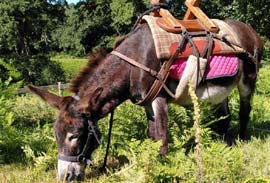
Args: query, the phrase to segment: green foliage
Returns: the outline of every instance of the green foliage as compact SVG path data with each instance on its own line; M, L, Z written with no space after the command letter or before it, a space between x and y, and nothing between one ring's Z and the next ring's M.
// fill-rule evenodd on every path
M270 51L270 41L268 36L268 38L266 37L262 37L262 38L264 42L264 50L263 55L262 64L269 64L270 58L270 53L269 55Z
M20 126L16 126L17 120L22 114L17 112L24 112L28 110L32 110L31 113L36 115L35 122L38 118L38 113L42 118L46 115L42 115L42 112L45 108L43 103L43 107L38 108L38 105L32 104L32 106L28 105L29 100L22 100L21 101L22 97L18 98L18 100L14 100L14 95L21 83L10 83L11 79L2 83L0 79L0 107L1 105L0 113L0 163L22 162L26 162L26 156L23 152L23 147L31 147L36 154L39 154L47 151L47 149L50 145L54 148L50 148L49 152L51 150L55 151L55 143L51 141L55 142L52 136L52 125L45 125L45 126L32 129L27 127L27 125L21 124ZM29 108L25 108L26 106L20 108L19 103L21 102L27 104ZM24 116L24 120L28 121L31 117ZM21 109L21 111L14 110L14 107L18 109ZM35 105L36 111L31 109ZM50 113L50 118L52 117L52 113Z
M41 55L36 55L28 56L24 55L24 56L17 57L17 56L4 59L4 62L10 65L12 65L12 67L16 67L17 72L21 74L20 75L17 79L23 80L26 84L33 83L31 84L41 85L45 85L54 84L59 81L65 81L65 77L64 72L60 65L56 62L52 62L47 56Z
M29 95L25 96L20 96L15 98L14 104L11 110L13 112L14 116L14 124L19 127L35 126L35 127L46 124L47 123L52 123L54 120L54 115L56 111L38 98Z
M7 149L13 150L16 149L18 140L18 134L16 130L12 127L13 121L14 123L14 114L9 110L11 109L13 104L13 100L11 98L13 92L13 95L16 91L18 85L16 84L10 84L11 79L7 80L9 81L2 82L0 79L0 91L1 89L0 98L0 107L1 105L0 112L0 154L0 162L4 162L12 158L8 152ZM15 141L15 145L13 144Z
M2 66L4 65L5 74L12 75L10 68L16 68L20 75L19 79L25 81L26 83L45 84L53 83L57 80L61 80L61 70L58 66L51 62L49 60L45 55L54 48L54 44L52 42L51 33L62 20L64 1L30 0L22 0L14 1L2 0L0 3L0 54L4 59L5 65L1 64L0 70L2 70ZM0 75L1 79L6 79L6 75Z
M68 82L72 79L77 75L78 75L79 71L87 64L87 59L79 58L73 58L57 57L53 57L52 59L62 67L64 71L64 77L66 82Z
M54 33L54 39L58 44L60 49L67 53L67 52L76 55L84 55L88 53L94 47L102 43L105 36L111 36L113 33L110 28L110 13L109 2L105 3L102 1L97 0L93 1L82 1L75 6L70 6L66 8L65 14L66 20L65 24L59 25Z
M33 164L35 170L32 172L38 176L39 172L43 171L47 171L56 168L57 154L57 150L56 143L55 139L52 134L52 126L51 124L47 124L41 128L38 128L31 132L31 136L29 135L24 134L23 145L19 148L23 150L23 154L21 155L29 165ZM42 143L39 142L42 141Z
M0 46L0 53L5 55L6 54L15 53L21 55L31 55L37 53L43 52L47 52L50 48L51 44L51 40L50 36L51 32L55 27L61 19L61 15L63 14L63 7L59 5L60 1L52 3L50 3L46 0L22 0L14 1L2 0L0 3Z
M17 79L21 76L20 74L16 68L10 64L7 63L2 60L0 60L0 78L3 80L8 80L10 77L16 80L19 80Z
M270 1L268 0L264 0L263 2L259 3L254 1L236 0L228 6L228 11L231 12L227 14L229 18L234 18L246 23L250 25L261 34L269 37L270 31L270 25L268 19L269 21L270 15L270 9L269 5Z
M112 19L112 26L116 31L119 34L125 30L126 30L126 26L131 26L131 21L134 14L134 7L133 3L126 0L112 0L112 1L110 4Z

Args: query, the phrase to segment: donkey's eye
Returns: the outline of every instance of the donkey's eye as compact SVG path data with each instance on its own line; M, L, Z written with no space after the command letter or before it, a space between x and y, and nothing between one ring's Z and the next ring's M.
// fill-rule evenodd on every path
M69 141L77 140L78 139L80 135L79 134L75 134L69 133L67 135Z
M73 135L68 138L69 140L70 141L78 139L79 136L77 135Z

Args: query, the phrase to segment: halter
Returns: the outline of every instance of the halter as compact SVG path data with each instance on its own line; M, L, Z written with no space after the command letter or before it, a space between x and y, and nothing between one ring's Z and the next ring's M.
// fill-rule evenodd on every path
M98 144L99 145L101 144L100 139L99 139L97 134L98 128L95 126L94 126L92 121L88 119L87 118L88 126L88 134L87 139L82 152L79 155L75 156L68 156L59 154L58 157L59 160L71 162L78 162L85 163L90 166L94 164L93 163L91 159L87 157L87 152L89 151L91 139L94 137L96 141ZM109 123L109 127L107 143L106 151L105 156L103 161L103 165L104 166L100 167L100 171L104 171L107 161L107 157L109 153L109 149L110 145L113 122L114 111L112 111L111 114ZM74 95L73 98L78 101L80 100L80 97L78 95Z
M88 120L87 119L88 125L88 134L86 142L82 151L79 155L75 156L68 156L59 154L58 157L59 161L60 160L71 162L78 162L85 163L90 166L91 165L93 165L93 162L87 156L87 152L89 151L91 139L94 137L94 138L99 145L101 144L100 139L98 137L97 132L98 128L95 126L94 126L92 121Z

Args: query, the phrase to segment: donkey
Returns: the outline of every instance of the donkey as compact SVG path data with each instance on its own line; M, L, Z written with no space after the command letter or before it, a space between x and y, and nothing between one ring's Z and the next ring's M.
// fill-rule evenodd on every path
M144 98L155 79L150 74L139 68L133 66L116 56L111 54L102 53L92 55L87 66L82 71L71 83L71 91L75 93L75 96L61 97L34 86L29 86L29 90L40 97L53 107L59 110L58 116L54 125L54 131L58 146L58 176L61 180L65 179L68 181L83 179L86 165L91 162L90 159L92 152L98 147L101 136L98 127L98 120L104 117L122 103L128 99L135 103ZM237 75L228 80L224 80L208 81L200 83L196 90L198 98L206 101L215 106L219 106L218 115L226 116L230 114L228 106L228 96L234 87L238 86L240 97L240 130L239 135L241 139L247 139L247 126L251 109L251 100L255 87L257 69L255 65L259 65L262 54L263 44L256 32L250 27L240 22L232 20L226 21L238 35L242 48L256 57L256 64L253 64L250 57L245 54L239 54L240 66L239 71ZM157 58L152 37L151 32L147 24L142 24L133 32L119 44L115 50L156 71L160 70L160 62ZM166 154L168 149L167 128L167 123L168 103L173 100L163 89L151 103L144 106L148 121L148 136L154 140L162 140L162 145L160 148L160 154ZM220 121L220 127L216 129L218 133L225 135L229 126L229 118ZM168 77L166 84L173 93L176 89L178 81ZM184 103L191 104L191 100Z

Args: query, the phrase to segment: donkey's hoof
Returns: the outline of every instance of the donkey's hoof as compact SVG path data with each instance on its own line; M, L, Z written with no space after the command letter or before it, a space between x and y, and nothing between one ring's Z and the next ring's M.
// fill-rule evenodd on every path
M240 132L239 137L242 141L250 141L251 139L251 134L248 132L243 132L245 133L241 133Z

